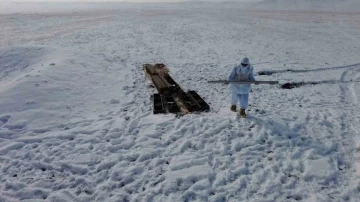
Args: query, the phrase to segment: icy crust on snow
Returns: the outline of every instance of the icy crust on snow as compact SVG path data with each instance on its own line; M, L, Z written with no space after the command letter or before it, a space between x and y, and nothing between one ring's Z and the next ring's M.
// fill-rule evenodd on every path
M359 49L358 31L351 24L358 21L357 15L345 13L346 18L339 17L328 23L330 14L320 20L318 13L301 13L296 17L286 20L263 17L273 14L265 11L242 11L235 8L222 8L198 5L198 9L188 6L156 9L141 7L134 12L112 11L107 12L42 15L1 15L0 44L0 65L1 69L0 92L0 201L207 201L357 201L360 196L360 152L358 103L359 83L351 81L359 79L358 53ZM150 62L162 62L169 66L173 78L185 89L196 90L211 106L211 112L178 117L171 115L153 115L150 96L155 92L145 80L141 65ZM256 72L263 70L281 71L268 76L256 75L257 80L278 80L282 83L294 81L331 81L336 82L302 86L289 91L268 85L254 86L250 96L249 119L239 121L229 109L230 92L227 85L209 85L206 80L226 78L234 65L245 55L250 57ZM308 72L286 72L288 68L300 70L313 70ZM304 16L312 16L312 20L303 22ZM282 19L288 14L278 13ZM349 24L349 14L354 20Z

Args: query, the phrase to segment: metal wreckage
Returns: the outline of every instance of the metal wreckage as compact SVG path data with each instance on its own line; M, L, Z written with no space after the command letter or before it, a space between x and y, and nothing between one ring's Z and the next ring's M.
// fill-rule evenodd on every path
M169 75L169 69L163 64L144 64L143 69L147 77L151 81L158 92L152 95L153 107L153 114L168 113L185 114L197 112L209 111L210 107L204 100L196 91L190 90L186 92L182 89L178 83Z

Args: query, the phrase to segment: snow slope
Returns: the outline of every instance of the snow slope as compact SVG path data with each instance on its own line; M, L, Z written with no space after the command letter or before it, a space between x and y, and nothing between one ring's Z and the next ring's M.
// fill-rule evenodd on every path
M323 11L303 11L243 9L245 5L232 3L226 5L209 3L199 4L183 4L119 5L110 10L71 10L46 13L40 10L36 13L2 14L0 18L0 127L0 201L239 201L357 201L360 196L360 143L359 114L360 68L358 54L360 50L359 29L360 16L356 12L327 10ZM211 112L178 117L171 115L153 115L150 97L155 89L149 87L141 68L142 63L163 62L170 68L171 74L183 88L196 90L211 106ZM267 85L254 86L250 98L249 119L239 121L229 109L230 94L227 85L207 84L206 80L226 78L234 65L244 56L249 56L257 72L263 70L272 71L272 75L256 75L257 80L278 80L282 83L319 81L319 85L305 85L289 90ZM297 72L286 69L301 70Z

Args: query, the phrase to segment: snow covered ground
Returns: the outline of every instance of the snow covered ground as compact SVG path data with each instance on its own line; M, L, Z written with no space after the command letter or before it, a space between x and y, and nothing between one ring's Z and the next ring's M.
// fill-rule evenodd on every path
M278 8L279 0L271 3L247 4L234 2L212 3L201 2L138 4L74 4L59 8L51 4L22 4L22 8L10 3L0 14L0 201L110 201L320 201L360 201L360 97L360 8L348 2L337 7L325 7L302 10L307 4L298 7L296 1L289 7ZM184 88L195 90L211 105L211 112L177 117L173 115L153 115L150 96L155 90L149 87L141 68L142 63L164 62L170 69L172 77ZM273 71L272 75L256 75L257 80L277 80L281 83L292 82L321 82L317 85L305 85L290 90L268 85L253 86L247 120L238 120L229 109L230 94L227 85L207 84L207 80L226 78L234 65L247 55L252 62L256 72L263 70ZM291 72L286 69L309 71Z

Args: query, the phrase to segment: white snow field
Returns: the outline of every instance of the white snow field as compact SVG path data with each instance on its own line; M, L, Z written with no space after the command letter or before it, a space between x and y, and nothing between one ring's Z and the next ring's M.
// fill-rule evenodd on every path
M1 10L0 23L0 202L24 201L79 202L166 201L173 202L192 201L237 202L310 201L323 202L360 201L360 8L355 3L332 0L338 7L305 7L295 2L290 7L278 7L280 0L263 3L209 2L155 3L64 4L57 9L56 4L8 3L6 9ZM185 89L196 90L211 106L211 112L177 117L173 114L153 115L151 96L155 91L145 79L142 67L143 63L164 63L169 67L171 76ZM246 56L250 57L256 72L267 70L270 75L256 75L256 80L277 80L282 84L289 82L320 82L316 85L305 85L290 89L282 89L278 86L264 85L254 86L250 97L249 118L241 121L229 110L230 94L228 86L221 84L208 84L207 80L226 79L233 66Z

